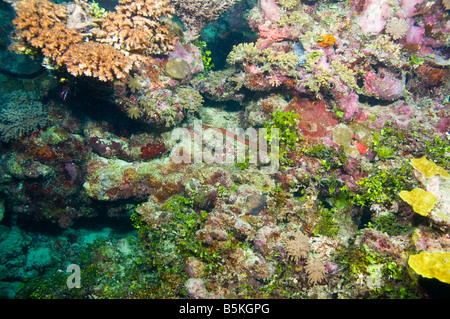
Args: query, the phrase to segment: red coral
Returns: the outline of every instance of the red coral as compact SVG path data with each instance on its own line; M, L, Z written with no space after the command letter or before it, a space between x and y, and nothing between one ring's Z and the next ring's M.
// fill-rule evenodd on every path
M288 105L285 110L286 111L292 110L299 115L299 128L302 132L304 136L308 137L310 142L313 144L322 143L330 128L334 127L339 123L334 114L327 109L324 100L312 101L305 99L294 98Z
M165 143L162 141L149 141L145 146L141 147L141 154L143 158L148 160L159 156L165 153L167 150Z

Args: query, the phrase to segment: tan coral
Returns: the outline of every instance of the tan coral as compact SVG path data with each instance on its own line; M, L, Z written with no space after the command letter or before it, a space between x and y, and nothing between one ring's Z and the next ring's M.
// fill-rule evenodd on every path
M92 33L96 36L96 40L113 46L117 49L140 54L166 54L174 49L174 45L177 41L177 37L171 31L171 25L160 22L160 17L169 17L175 12L168 0L120 0L120 4L115 7L116 11L109 13L107 17L102 22L100 28L93 29Z
M13 4L16 11L16 18L12 21L16 27L15 38L17 42L10 47L23 51L29 46L40 49L45 56L60 66L65 66L70 73L76 76L81 75L96 77L103 81L108 81L127 78L134 62L137 66L151 63L154 59L148 55L167 53L172 50L177 39L175 35L171 33L171 26L163 22L163 18L171 15L174 11L168 0L121 0L115 11L109 14L102 24L103 29L99 28L92 29L89 42L85 38L86 34L81 34L77 23L68 22L70 16L66 5L54 3L48 0L19 0ZM86 11L80 6L82 10L84 15Z
M31 46L42 49L42 53L46 56L55 60L65 52L71 45L82 41L82 37L75 30L71 30L66 28L67 11L65 6L53 3L47 0L22 0L13 4L16 11L16 16L13 20L16 30L15 38L21 41L28 42Z
M122 52L107 45L95 42L81 42L70 47L67 51L61 58L66 66L68 71L74 76L83 75L96 77L103 81L112 81L115 79L122 79L127 77L128 73L132 66L131 60Z
M442 3L446 10L450 10L450 0L442 0Z
M290 258L297 262L301 259L306 259L307 255L310 250L310 246L309 239L308 237L301 233L296 233L298 234L295 234L293 239L287 241L285 245L285 248Z
M308 274L309 282L312 284L320 282L323 279L326 272L326 269L322 261L316 258L317 259L314 259L308 260L306 267L305 267Z

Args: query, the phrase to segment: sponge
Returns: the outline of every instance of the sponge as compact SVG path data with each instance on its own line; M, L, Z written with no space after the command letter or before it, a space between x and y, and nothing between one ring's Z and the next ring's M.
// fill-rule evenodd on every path
M438 201L437 197L431 193L424 190L420 188L416 188L411 191L401 191L399 194L400 198L402 199L412 206L414 211L415 212L423 216L427 216L429 212L431 212Z
M409 256L408 264L418 274L427 278L435 278L445 283L450 284L450 252L439 252L431 253L423 251L418 254Z
M425 155L424 157L415 159L411 159L411 164L412 162L413 167L422 173L427 178L431 177L435 175L440 175L449 178L450 174L443 168L432 162L426 159Z

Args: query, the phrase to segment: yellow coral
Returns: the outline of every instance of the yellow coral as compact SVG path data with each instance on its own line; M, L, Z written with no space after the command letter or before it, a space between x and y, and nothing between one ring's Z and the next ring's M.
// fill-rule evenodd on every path
M332 46L336 41L337 39L331 34L326 34L322 36L321 36L319 40L319 46L326 48L328 48Z
M401 198L413 207L414 212L426 217L428 213L433 210L434 206L438 200L433 194L424 190L420 188L416 188L411 191L401 191L399 194L400 198Z
M431 253L423 251L418 254L409 256L408 264L418 274L427 278L436 278L442 282L450 284L450 252L441 252Z
M446 170L432 162L426 159L425 155L424 157L416 159L411 159L411 164L412 162L413 167L423 174L424 174L425 178L428 178L436 175L440 175L449 178L450 176L448 172Z

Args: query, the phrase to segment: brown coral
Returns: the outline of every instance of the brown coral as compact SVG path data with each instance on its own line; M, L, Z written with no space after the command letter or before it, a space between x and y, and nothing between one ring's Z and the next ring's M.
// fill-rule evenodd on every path
M442 3L446 10L450 10L450 0L442 0Z
M107 17L101 24L101 28L92 30L98 41L109 44L120 50L124 50L132 53L145 54L149 55L154 54L165 54L173 50L177 39L174 33L171 32L171 25L159 22L161 17L170 17L175 12L168 0L120 0L119 5L115 7L116 11L109 13Z
M170 5L169 0L120 0L120 5L116 6L116 12L110 13L100 26L104 28L94 28L88 36L96 38L86 41L78 28L79 24L70 21L70 16L66 5L53 3L48 0L19 0L13 4L16 11L16 18L12 21L16 27L15 39L19 42L11 47L23 49L27 44L40 49L44 55L60 66L65 66L70 73L76 76L82 75L95 77L103 81L109 81L126 78L134 62L152 63L153 59L148 55L166 53L172 50L177 38L171 32L171 26L162 22L164 18L173 13L173 9ZM79 6L78 13L86 14L83 8ZM92 25L93 21L89 20L88 25Z
M285 243L285 248L290 258L297 262L301 259L306 259L307 255L311 248L310 247L309 238L303 234L302 233L299 233L295 234L293 239L289 240Z

